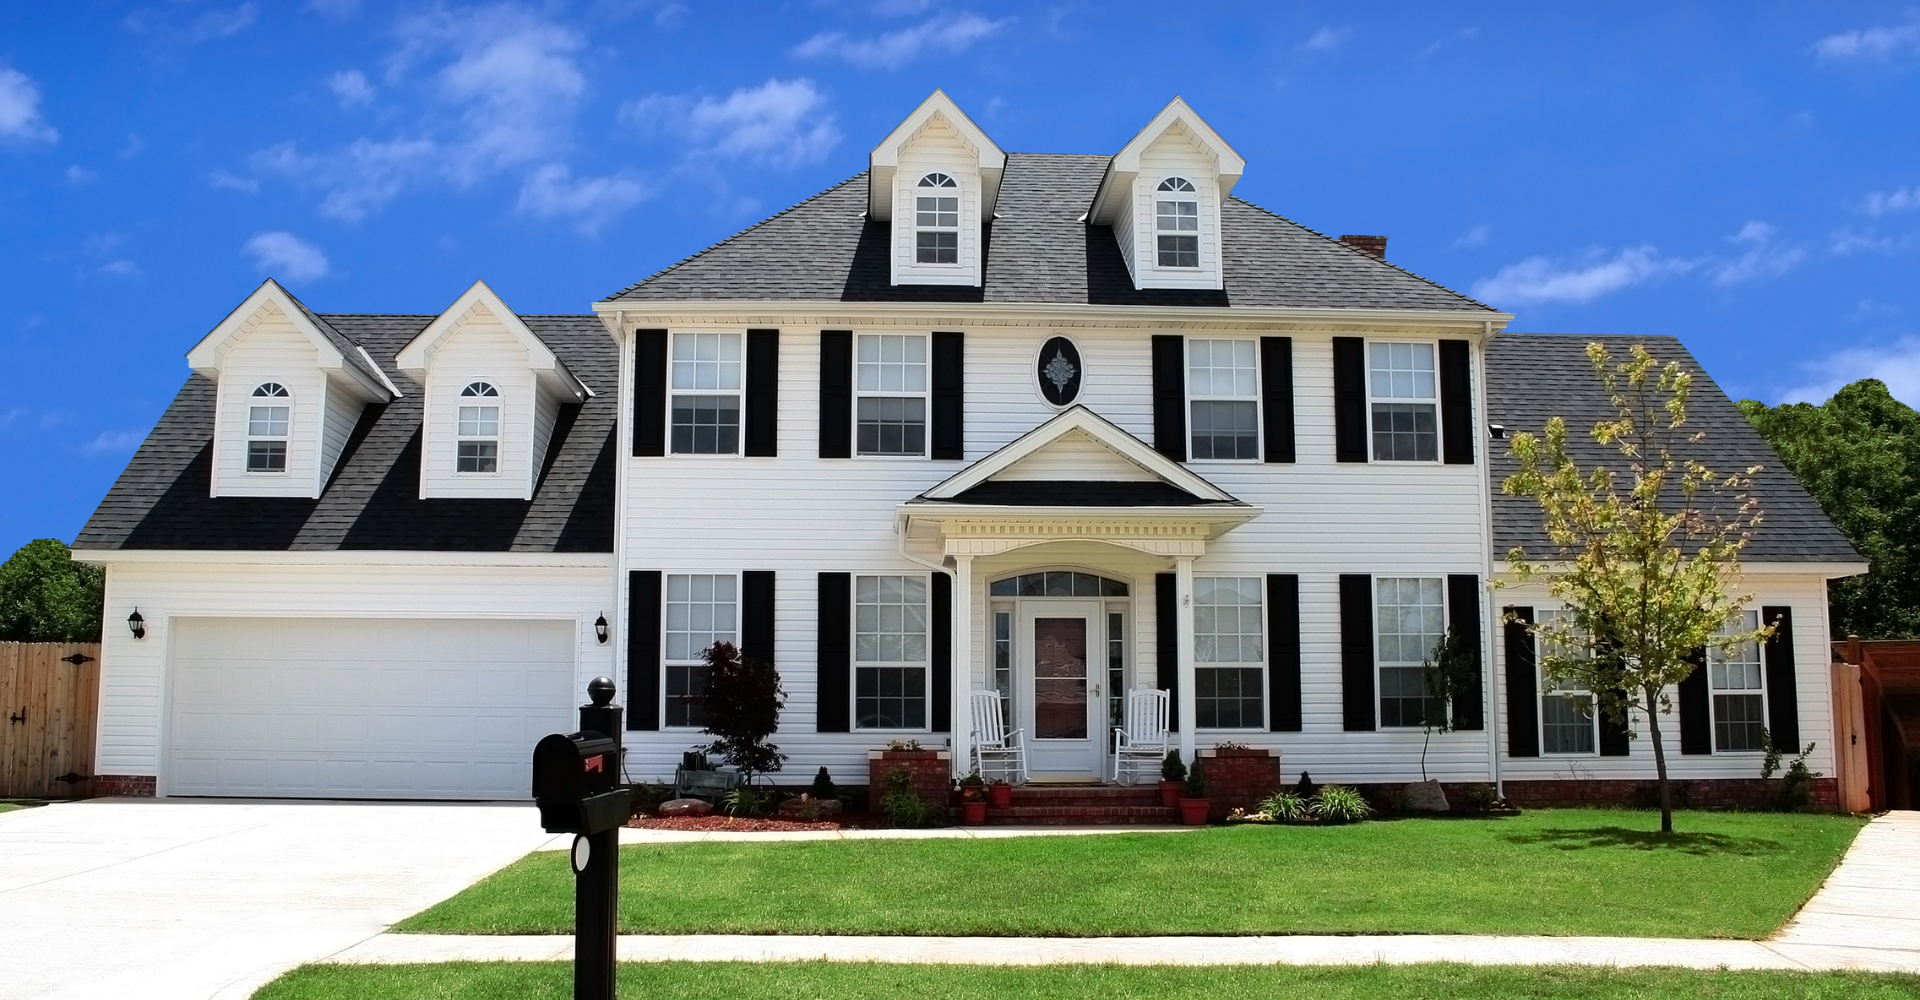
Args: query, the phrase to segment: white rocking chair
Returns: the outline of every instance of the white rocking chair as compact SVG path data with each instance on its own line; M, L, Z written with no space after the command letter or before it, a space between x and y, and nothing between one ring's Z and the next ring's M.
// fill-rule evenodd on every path
M984 779L1002 778L1013 784L1026 783L1027 767L1024 749L1024 730L1008 730L1003 716L1000 695L992 691L977 691L972 694L970 706L972 727L971 748L971 763Z
M1156 776L1169 748L1168 735L1169 699L1165 690L1150 689L1133 691L1125 700L1124 726L1113 729L1112 779L1117 783L1132 784L1141 772Z

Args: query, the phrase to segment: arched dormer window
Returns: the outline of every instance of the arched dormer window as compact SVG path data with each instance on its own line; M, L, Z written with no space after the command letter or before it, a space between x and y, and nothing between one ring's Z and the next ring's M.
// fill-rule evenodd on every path
M959 260L959 208L958 185L954 178L945 173L933 172L922 177L918 184L916 203L916 263L957 264Z
M471 474L497 474L499 470L500 407L498 390L489 382L475 380L462 388L458 416L456 472Z
M1166 178L1158 185L1156 203L1157 265L1163 267L1197 268L1199 264L1199 219L1197 193L1193 184L1185 178L1176 176Z
M290 422L290 393L281 383L265 381L251 392L248 414L247 473L285 474Z

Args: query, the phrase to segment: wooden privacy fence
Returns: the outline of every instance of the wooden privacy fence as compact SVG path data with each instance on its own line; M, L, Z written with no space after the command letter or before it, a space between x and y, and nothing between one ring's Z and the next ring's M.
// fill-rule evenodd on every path
M0 643L0 713L6 720L0 727L0 798L86 798L94 794L93 767L100 664L98 643Z

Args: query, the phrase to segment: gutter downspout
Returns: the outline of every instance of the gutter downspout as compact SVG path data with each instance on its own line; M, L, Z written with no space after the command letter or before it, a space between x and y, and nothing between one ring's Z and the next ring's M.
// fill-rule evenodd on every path
M1477 400L1481 414L1480 426L1487 429L1482 435L1486 450L1480 464L1482 537L1486 585L1480 590L1483 607L1481 639L1487 673L1484 688L1488 694L1485 715L1491 777L1497 799L1505 799L1499 739L1504 671L1492 669L1496 653L1500 648L1495 641L1494 617L1498 605L1493 599L1493 577L1494 559L1491 512L1492 496L1491 467L1494 443L1491 433L1491 415L1488 404L1489 345L1495 334L1490 320L1484 326L1484 335L1479 346L1480 361Z

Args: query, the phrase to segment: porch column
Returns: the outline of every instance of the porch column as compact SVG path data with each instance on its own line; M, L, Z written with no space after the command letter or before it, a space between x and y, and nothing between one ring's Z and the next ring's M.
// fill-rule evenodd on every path
M950 741L951 765L955 776L964 776L969 770L971 731L972 655L973 633L971 555L956 555L955 559L952 615Z
M1176 716L1178 721L1181 757L1190 766L1196 761L1196 688L1194 658L1193 557L1178 557L1176 561L1176 579L1177 697Z

